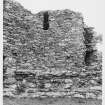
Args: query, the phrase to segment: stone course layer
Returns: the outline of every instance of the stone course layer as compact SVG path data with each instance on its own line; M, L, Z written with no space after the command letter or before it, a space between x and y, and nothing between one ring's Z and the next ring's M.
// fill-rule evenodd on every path
M102 93L102 83L101 54L94 48L95 52L93 53L94 57L89 60L91 64L87 66L85 63L85 56L87 48L85 41L84 30L89 28L84 23L81 13L76 12L66 9L65 10L47 11L48 19L45 21L44 19L46 11L42 11L36 14L33 14L29 11L25 9L18 3L14 1L8 0L4 0L3 3L3 60L3 76L4 96L17 97L21 97L19 98L26 97L73 97L88 98L92 98L101 99ZM44 28L45 25L48 25L48 27ZM90 43L90 45L94 45L94 43ZM43 23L46 22L48 23Z

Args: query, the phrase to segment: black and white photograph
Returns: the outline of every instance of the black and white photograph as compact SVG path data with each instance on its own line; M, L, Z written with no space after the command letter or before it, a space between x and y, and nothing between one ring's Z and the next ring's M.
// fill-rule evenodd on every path
M2 93L3 101L3 105L102 105L103 98L102 100L103 90L102 92L103 77L102 79L103 69L102 63L103 48L102 46L103 42L105 17L104 4L104 0L3 0L3 39L2 46L3 44L2 65L2 87L3 95Z

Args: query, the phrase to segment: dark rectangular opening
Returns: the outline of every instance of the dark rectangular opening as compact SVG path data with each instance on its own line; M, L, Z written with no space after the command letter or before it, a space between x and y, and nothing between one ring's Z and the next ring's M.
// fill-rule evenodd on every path
M43 24L43 28L44 30L48 30L49 28L49 16L48 12L46 12L42 15L44 16Z

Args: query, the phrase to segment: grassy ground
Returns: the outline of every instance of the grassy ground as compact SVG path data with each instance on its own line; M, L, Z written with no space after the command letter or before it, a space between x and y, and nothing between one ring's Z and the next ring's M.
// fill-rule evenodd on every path
M30 98L26 99L28 98L23 99L19 99L11 98L4 97L3 101L4 99L3 105L102 105L102 101L100 100L92 99L88 99L84 100L86 99L74 98L40 98L28 99Z

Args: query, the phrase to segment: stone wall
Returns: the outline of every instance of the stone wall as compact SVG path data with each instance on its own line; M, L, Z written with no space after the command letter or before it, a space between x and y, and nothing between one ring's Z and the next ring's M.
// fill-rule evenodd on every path
M101 74L101 64L97 65L101 62L98 58L94 63L96 65L92 65L86 66L85 64L84 55L86 51L86 46L84 42L85 38L84 37L84 29L85 25L84 24L82 15L73 11L66 9L67 10L48 11L49 19L49 28L46 30L43 29L43 22L44 16L43 14L47 11L42 11L36 14L33 14L22 7L19 3L12 1L8 0L4 0L3 30L3 34L4 54L3 53L4 61L3 67L4 75L3 73L4 79L4 96L23 97L40 97L38 96L46 97L51 96L55 97L60 96L64 96L88 98L101 98L101 87L102 83ZM97 54L98 57L98 51Z

